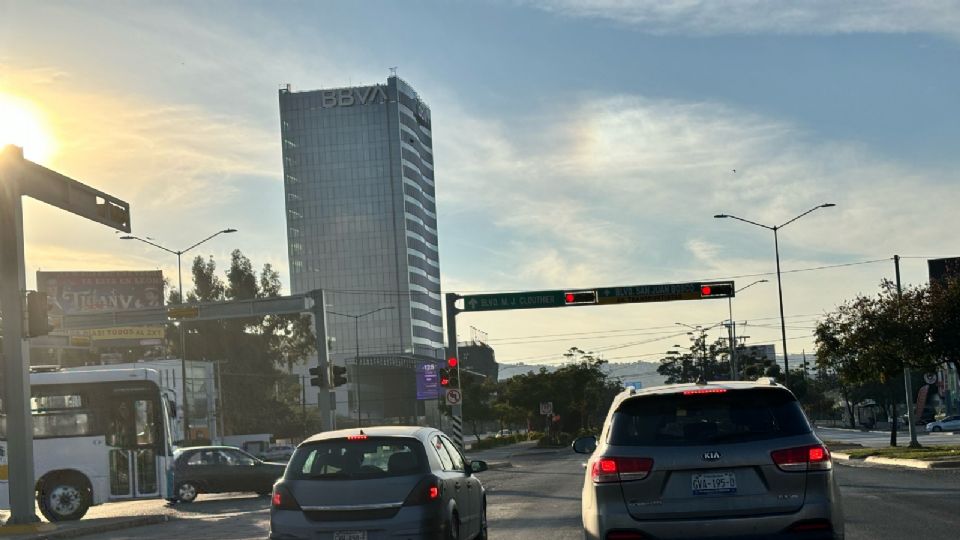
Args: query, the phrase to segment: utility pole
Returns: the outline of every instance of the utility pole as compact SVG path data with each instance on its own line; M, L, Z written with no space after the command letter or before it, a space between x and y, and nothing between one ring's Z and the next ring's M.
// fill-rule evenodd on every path
M920 448L921 446L917 439L917 434L914 413L912 382L910 369L904 358L904 380L907 414L909 426L910 441L909 448ZM902 291L900 271L900 256L895 254L894 258L898 305L898 319L901 314ZM896 422L896 417L893 421Z

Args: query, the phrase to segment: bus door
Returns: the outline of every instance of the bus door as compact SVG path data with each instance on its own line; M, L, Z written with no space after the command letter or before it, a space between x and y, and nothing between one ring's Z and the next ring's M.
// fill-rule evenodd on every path
M159 497L162 493L160 488L165 468L160 466L165 446L163 436L163 410L155 396L139 395L111 395L106 434L107 445L111 447L109 455L110 483L110 499Z

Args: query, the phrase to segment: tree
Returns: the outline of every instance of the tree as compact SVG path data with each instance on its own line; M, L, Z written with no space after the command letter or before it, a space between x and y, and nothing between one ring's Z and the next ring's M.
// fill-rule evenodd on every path
M303 414L300 407L301 383L280 371L277 367L302 362L314 350L315 344L309 315L262 316L214 321L183 322L186 326L186 359L221 361L221 393L224 430L227 434L266 432L284 437L297 436L309 429L318 427L315 420ZM231 255L231 262L223 280L216 274L217 266L213 258L195 257L192 267L195 288L186 295L188 303L255 299L279 296L281 289L279 274L267 263L258 277L250 260L236 249ZM179 354L179 339L172 339L173 349Z
M818 323L815 332L818 350L818 364L836 374L841 384L850 387L871 386L874 399L889 408L890 418L897 419L898 393L902 391L902 375L904 367L927 371L934 368L937 361L930 339L932 326L927 303L927 290L923 288L907 288L900 297L891 281L883 281L878 295L872 297L860 296L843 304ZM891 446L896 446L896 420L891 425Z

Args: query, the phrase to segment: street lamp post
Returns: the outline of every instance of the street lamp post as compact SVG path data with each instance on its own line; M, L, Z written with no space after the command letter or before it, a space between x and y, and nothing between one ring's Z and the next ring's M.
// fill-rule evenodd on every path
M759 223L732 215L726 214L717 214L713 218L731 218L772 231L774 234L777 277L782 340L784 361L785 385L789 387L789 362L787 348L787 344L783 301L781 272L778 239L778 231L793 222L821 208L828 208L836 206L834 203L825 203L812 208L780 225L770 226Z
M182 250L172 250L157 243L148 238L143 238L132 235L121 236L120 240L136 240L150 245L177 256L178 274L178 293L180 306L185 303L185 296L183 290L181 259L182 255L221 234L237 233L237 229L229 228L219 231ZM183 422L184 440L189 439L189 411L187 387L187 368L185 350L185 337L184 326L182 322L178 322L182 376L181 377L183 397Z
M374 314L380 311L396 309L395 306L385 306L368 312L357 315L346 314L328 311L329 314L336 315L349 318L353 318L355 323L355 337L356 371L357 376L356 385L357 415L358 427L362 427L360 388L360 367L359 360L360 356L359 341L359 320L364 317Z
M738 357L736 349L736 330L732 310L732 295L728 300L729 319L728 330L730 346L730 356L731 380L736 380L739 374L738 365ZM738 293L756 284L769 282L765 279L752 282L734 292Z

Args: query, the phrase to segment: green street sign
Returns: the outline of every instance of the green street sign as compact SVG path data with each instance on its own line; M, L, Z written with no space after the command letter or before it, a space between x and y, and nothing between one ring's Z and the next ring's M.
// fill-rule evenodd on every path
M552 291L530 291L518 293L489 294L462 296L464 306L461 310L467 312L500 310L529 309L559 307L565 307L564 291L554 290Z
M713 298L725 298L734 296L734 284L731 280L726 282L700 282L601 288L597 289L597 303L601 305L628 303L640 303L706 299Z

